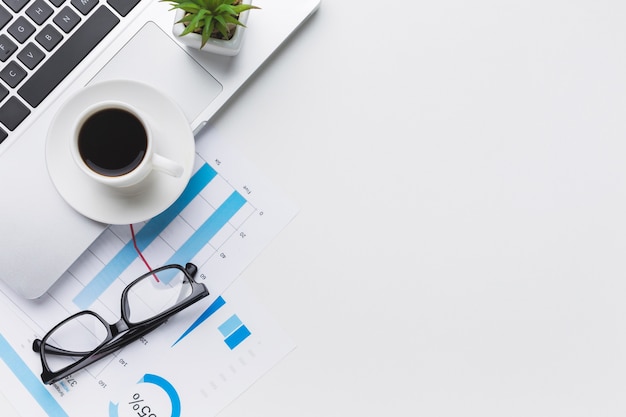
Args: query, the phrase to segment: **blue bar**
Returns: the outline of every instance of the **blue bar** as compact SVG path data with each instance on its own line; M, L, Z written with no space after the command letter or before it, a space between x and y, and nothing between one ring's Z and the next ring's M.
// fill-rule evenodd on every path
M225 301L220 295L196 320L173 344L172 347L175 345L193 331L201 324L218 310L225 304Z
M163 212L146 223L142 229L136 234L135 239L139 250L143 251L180 213L202 190L218 173L206 163L191 177L187 186L179 198L168 208ZM90 283L83 288L73 301L80 309L85 309L92 305L98 298L121 274L138 256L131 239L94 278Z
M245 198L235 190L229 197L194 233L168 261L167 263L184 264L192 259L228 222L246 202Z
M231 350L235 349L238 345L246 339L251 333L248 328L244 324L228 337L225 340L226 343Z
M227 337L243 324L239 318L238 319L237 315L233 315L224 323L218 327L218 329L223 336Z
M15 375L22 384L48 415L62 417L69 417L60 405L45 388L40 379L32 372L21 358L2 335L0 335L0 357Z
M109 417L117 417L119 416L118 407L119 409L119 404L111 402L109 404Z

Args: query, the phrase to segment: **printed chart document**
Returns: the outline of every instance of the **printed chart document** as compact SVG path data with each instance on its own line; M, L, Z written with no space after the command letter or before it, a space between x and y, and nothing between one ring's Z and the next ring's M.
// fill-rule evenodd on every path
M237 278L243 270L297 213L297 208L222 141L212 136L198 141L195 171L183 194L169 209L143 224L112 226L84 253L50 291L39 300L23 300L4 286L0 288L0 389L20 414L30 417L48 416L141 417L178 417L215 415L294 348L294 344ZM199 268L196 279L206 285L210 292L209 296L174 316L165 324L119 351L52 385L44 385L40 379L41 365L39 354L32 350L33 340L44 336L53 326L76 312L88 309L99 314L111 324L120 319L120 297L127 284L150 269L172 263L184 264L192 261Z

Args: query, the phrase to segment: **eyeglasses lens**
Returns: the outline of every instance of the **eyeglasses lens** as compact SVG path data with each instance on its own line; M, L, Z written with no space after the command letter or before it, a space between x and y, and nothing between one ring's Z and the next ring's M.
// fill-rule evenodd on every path
M136 283L129 289L127 297L128 306L130 310L128 320L132 323L140 323L158 316L164 312L186 300L192 294L192 288L185 274L180 270L176 268L169 268L159 272L157 275L153 274L147 275L141 280Z
M75 352L76 356L53 354L46 354L45 359L51 371L54 372L58 371L69 365L73 364L83 356L97 348L108 337L107 327L101 322L99 318L87 312L65 321L50 333L44 342L45 342L47 349L60 349L67 352Z

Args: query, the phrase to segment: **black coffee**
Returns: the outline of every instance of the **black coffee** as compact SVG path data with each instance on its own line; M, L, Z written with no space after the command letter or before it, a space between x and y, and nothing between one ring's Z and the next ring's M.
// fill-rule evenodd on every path
M141 162L147 149L147 134L141 122L133 114L121 109L104 109L93 114L83 123L78 136L78 150L83 161L94 171L99 174L109 176L118 176L126 174L135 169Z

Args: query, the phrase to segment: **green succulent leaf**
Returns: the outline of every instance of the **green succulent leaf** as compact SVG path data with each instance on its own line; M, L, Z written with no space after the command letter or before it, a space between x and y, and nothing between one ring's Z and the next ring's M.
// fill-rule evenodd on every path
M239 14L244 11L255 9L260 9L259 7L249 4L242 4L233 6L234 14Z
M202 40L201 43L201 47L205 47L204 46L207 42L213 33L215 26L215 20L213 16L209 16L205 21L205 22L201 35Z

